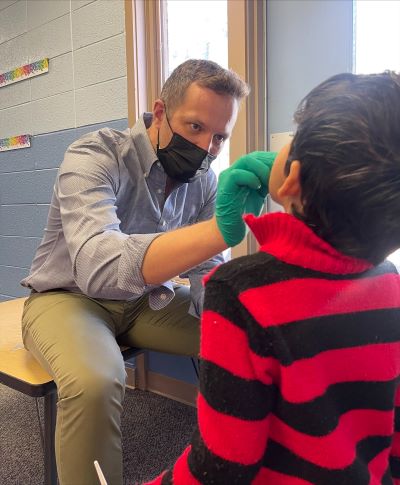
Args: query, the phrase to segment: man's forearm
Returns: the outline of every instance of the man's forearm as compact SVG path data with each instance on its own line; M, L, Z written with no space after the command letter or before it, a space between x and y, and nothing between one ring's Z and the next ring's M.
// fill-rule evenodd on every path
M215 217L207 221L166 233L156 238L150 245L144 257L142 268L142 273L146 284L159 284L168 280L209 259L224 250L228 248L218 228Z

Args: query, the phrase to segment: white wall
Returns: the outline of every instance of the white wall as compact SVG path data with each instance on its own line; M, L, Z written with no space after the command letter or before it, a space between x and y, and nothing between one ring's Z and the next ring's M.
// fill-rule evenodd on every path
M45 57L49 57L49 73L0 88L0 138L22 134L40 134L123 118L127 118L127 105L124 6L124 0L0 0L0 74Z

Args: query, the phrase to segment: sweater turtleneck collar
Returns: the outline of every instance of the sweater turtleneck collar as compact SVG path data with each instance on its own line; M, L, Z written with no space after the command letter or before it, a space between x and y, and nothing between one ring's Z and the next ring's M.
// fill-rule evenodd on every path
M251 214L246 215L244 219L260 245L260 251L266 252L287 263L322 272L334 274L340 274L357 273L365 271L373 266L368 261L348 256L338 251L319 237L304 223L292 215L285 213L272 213L257 217Z

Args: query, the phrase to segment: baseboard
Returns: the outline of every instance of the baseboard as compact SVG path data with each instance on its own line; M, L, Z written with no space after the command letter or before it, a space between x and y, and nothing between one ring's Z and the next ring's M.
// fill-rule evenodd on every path
M196 407L196 402L198 391L198 386L160 374L148 370L147 375L147 390L191 406Z
M196 385L192 384L150 371L147 372L126 363L125 368L127 376L126 381L126 387L133 389L140 389L149 391L177 401L191 406L196 407L196 403L198 388Z
M126 378L126 386L129 388L133 389L137 388L137 375L135 367L130 367L132 366L125 365L125 369L127 377Z

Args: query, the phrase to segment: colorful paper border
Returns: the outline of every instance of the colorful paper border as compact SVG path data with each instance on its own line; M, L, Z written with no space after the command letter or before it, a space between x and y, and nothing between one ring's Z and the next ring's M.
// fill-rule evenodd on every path
M2 74L0 74L0 88L7 85L29 78L46 73L49 69L49 58L45 58L29 64L27 64Z
M27 134L11 137L0 139L0 152L5 151L31 147L30 146L30 135Z

